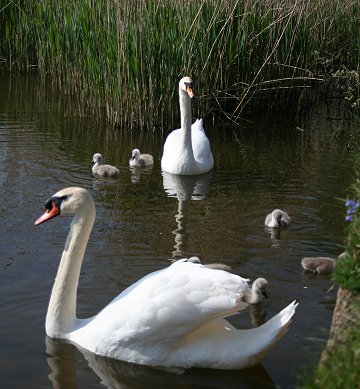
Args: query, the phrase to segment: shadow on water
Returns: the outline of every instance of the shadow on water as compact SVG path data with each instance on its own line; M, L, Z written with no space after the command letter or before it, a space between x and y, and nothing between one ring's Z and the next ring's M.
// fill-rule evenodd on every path
M83 349L78 348L92 370L97 376L102 385L109 389L125 389L172 388L179 388L186 389L197 388L252 389L256 387L266 389L276 388L270 377L262 365L258 365L252 368L235 371L230 370L193 369L185 371L146 367L99 356ZM77 358L76 347L68 343L45 337L48 364L51 370L49 377L54 389L65 388L77 388L77 372L76 363Z

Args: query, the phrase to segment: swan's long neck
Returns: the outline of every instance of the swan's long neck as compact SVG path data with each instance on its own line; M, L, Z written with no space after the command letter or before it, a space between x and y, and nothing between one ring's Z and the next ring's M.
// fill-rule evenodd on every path
M188 158L194 159L191 137L192 114L191 109L191 100L187 93L179 89L179 101L180 105L181 125L183 139L181 143L182 151L186 156Z
M46 332L50 337L57 338L63 338L68 333L74 329L74 325L76 321L76 312L77 290L82 262L89 237L95 218L95 208L93 204L91 208L84 209L83 213L74 217L71 226L67 239L51 295L46 320Z

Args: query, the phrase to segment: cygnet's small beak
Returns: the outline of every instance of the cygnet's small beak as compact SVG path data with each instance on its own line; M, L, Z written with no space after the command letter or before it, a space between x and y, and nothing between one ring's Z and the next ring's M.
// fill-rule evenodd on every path
M265 290L264 290L260 293L267 299L268 299L268 296Z

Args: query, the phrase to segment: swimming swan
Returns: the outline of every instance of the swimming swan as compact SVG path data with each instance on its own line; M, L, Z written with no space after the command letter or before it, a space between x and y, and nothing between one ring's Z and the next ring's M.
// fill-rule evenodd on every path
M291 219L289 215L286 212L279 209L276 209L266 216L265 223L266 226L271 227L286 227L290 225L291 223Z
M153 156L149 154L141 154L139 150L140 149L133 149L132 152L132 156L130 160L129 161L129 165L133 167L137 166L138 167L142 167L146 166L151 165L154 163L153 158Z
M115 177L119 175L119 169L118 169L112 165L102 164L102 155L99 153L95 153L93 156L93 165L92 170L93 174L95 174L104 177Z
M183 368L197 367L221 369L237 369L256 365L287 331L298 304L294 301L271 319L257 328L238 330L223 318L235 313L242 302L244 288L248 288L246 280L236 275L224 271L214 270L186 261L178 261L163 269L149 274L122 292L96 315L86 319L77 319L76 312L77 289L84 254L95 219L95 205L91 195L86 189L71 186L56 193L45 204L46 212L35 221L36 226L59 215L73 215L72 221L50 298L46 319L46 334L52 338L64 339L96 354L134 363L153 366Z
M214 162L213 156L210 148L210 144L203 128L203 122L201 118L197 120L192 124L191 99L195 97L194 93L193 82L189 77L183 77L179 83L179 97L181 121L181 128L173 131L169 134L165 142L161 162L161 167L163 171L174 174L185 175L195 175L205 173L209 171L213 168Z

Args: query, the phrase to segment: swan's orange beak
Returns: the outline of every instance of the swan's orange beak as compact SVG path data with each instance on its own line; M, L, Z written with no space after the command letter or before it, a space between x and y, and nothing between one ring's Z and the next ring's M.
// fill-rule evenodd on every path
M189 97L192 99L196 97L195 94L193 87L189 85L186 86L186 91Z
M52 201L52 205L50 209L47 209L45 213L36 220L34 224L37 225L38 225L55 217L60 214L60 211L56 205Z

